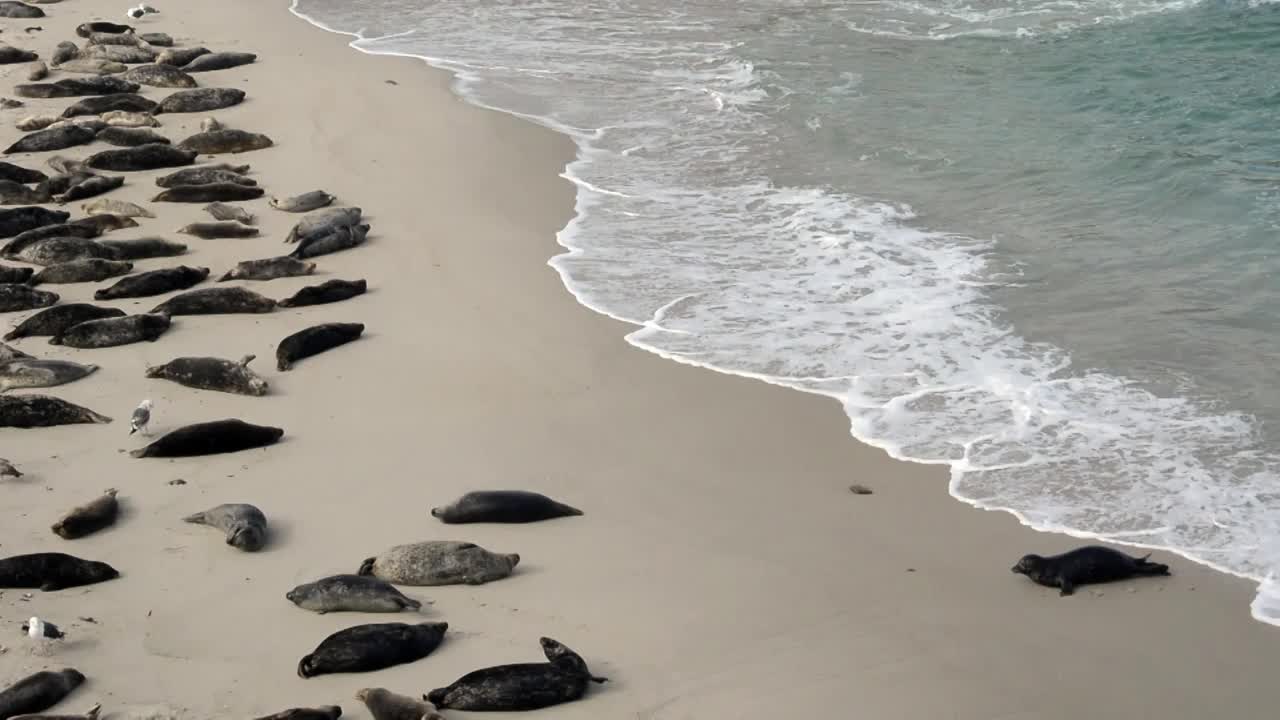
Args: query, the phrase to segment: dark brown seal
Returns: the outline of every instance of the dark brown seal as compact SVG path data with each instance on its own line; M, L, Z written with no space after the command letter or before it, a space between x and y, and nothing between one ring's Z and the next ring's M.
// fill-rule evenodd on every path
M583 698L590 682L601 683L607 682L607 678L594 676L581 656L554 639L543 637L539 640L548 662L504 665L477 670L463 676L449 686L431 691L424 697L441 709L452 709L472 711L523 711L539 709Z
M415 661L426 657L440 645L449 625L443 622L426 622L417 624L395 623L375 623L354 626L337 632L329 636L311 653L303 657L298 665L298 675L304 678L333 673L368 672Z
M1138 558L1104 546L1086 546L1061 554L1047 557L1031 554L1023 556L1016 565L1011 568L1012 572L1025 575L1036 583L1044 586L1060 588L1060 596L1072 595L1078 585L1112 582L1138 576L1161 576L1170 574L1167 565L1148 561L1151 554Z

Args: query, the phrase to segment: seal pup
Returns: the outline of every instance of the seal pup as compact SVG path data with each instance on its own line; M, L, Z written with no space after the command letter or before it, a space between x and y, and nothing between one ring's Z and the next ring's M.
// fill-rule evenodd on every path
M447 687L433 690L423 697L441 709L453 709L471 711L523 711L539 709L577 700L583 697L591 682L606 683L608 678L594 676L581 656L552 638L542 637L540 643L548 663L511 664L487 668L468 673Z
M584 515L582 511L535 492L511 490L498 491L470 491L450 504L432 509L430 514L446 524L477 523L527 523L563 517Z
M256 54L243 52L217 52L199 55L183 66L184 70L189 73L194 72L204 72L231 68L252 63L256 60Z
M126 298L148 297L178 290L185 290L205 280L210 272L209 268L200 267L179 266L175 267L153 270L125 277L108 287L97 290L94 295L96 301Z
M58 536L69 540L83 537L113 525L118 517L119 505L116 496L118 491L111 487L100 497L86 504L74 508L51 526L51 530Z
M92 96L136 93L140 88L138 84L114 76L93 76L84 78L67 78L47 83L18 84L14 88L14 93L20 97L35 98L60 98L82 96Z
M239 153L269 148L275 144L267 135L232 129L222 129L213 131L197 133L179 142L178 147L197 151L201 154L214 154Z
M35 152L44 152L64 149L92 142L96 134L93 130L76 125L68 125L60 127L52 127L27 134L4 150L4 154Z
M69 303L48 308L32 315L14 328L4 336L5 340L14 340L30 336L54 336L79 323L99 319L124 316L125 312L121 309L100 307L85 303Z
M156 62L146 64L137 65L123 73L122 78L128 81L154 87L173 88L197 88L197 82L189 74L174 66ZM161 112L169 112L165 107L165 100L160 103Z
M55 359L32 359L11 359L0 364L0 394L16 388L40 388L53 387L77 381L95 372L100 367L92 364L84 365L70 361Z
M254 425L237 419L227 419L190 425L170 432L143 448L131 451L130 455L136 458L159 457L186 457L235 452L268 446L278 442L285 432L280 428Z
M108 126L97 132L97 140L119 147L134 147L151 144L171 144L169 139L147 128L141 128Z
M346 611L365 612L400 612L404 610L420 610L421 602L408 597L392 585L376 578L358 575L342 574L323 578L314 582L301 584L287 593L285 597L300 608L321 614Z
M293 708L266 716L255 718L255 720L335 720L343 715L341 706L324 706L317 708Z
M0 427L29 428L77 424L110 423L112 419L85 408L51 396L41 395L0 395Z
M1070 596L1078 585L1103 583L1127 579L1137 576L1161 576L1170 575L1168 565L1149 562L1150 553L1140 558L1103 546L1084 546L1059 555L1044 557L1033 554L1024 555L1011 569L1013 573L1025 575L1039 585L1060 588L1060 596Z
M267 534L267 520L261 510L252 505L240 503L222 504L204 511L184 517L184 522L205 525L224 531L226 543L248 553L260 550L265 545Z
M326 235L313 236L300 240L290 256L302 259L309 258L353 248L365 243L370 225L366 224L337 227Z
M128 66L123 63L106 59L86 57L77 57L57 64L57 69L68 72L98 75L120 74L126 71Z
M47 307L57 303L60 298L57 294L33 289L27 285L8 285L0 285L0 312L10 312Z
M135 32L134 28L128 25L114 23L106 21L92 21L94 22L83 23L78 26L75 31L77 35L83 38L87 38L96 33L124 34L127 33L131 34Z
M332 207L310 213L301 218L285 239L285 243L292 243L315 236L325 235L340 227L358 224L362 218L362 209L358 207Z
M141 401L132 414L130 424L130 436L140 431L145 435L149 434L148 428L151 418L151 412L153 405L152 401L148 398Z
M25 231L48 225L65 223L70 217L70 213L59 210L50 210L36 206L7 209L0 209L0 238L7 238L15 236Z
M238 206L217 202L213 202L201 208L216 220L223 221L236 221L248 225L254 224L255 220L255 216L243 208Z
M133 218L133 217L156 218L152 212L134 203L119 200L105 199L100 199L93 202L82 204L81 209L89 215L96 215L107 214Z
M114 93L86 97L67 107L61 114L62 118L67 119L83 116L93 116L112 111L146 112L151 113L158 107L156 102L135 93Z
M176 185L170 187L152 198L152 202L184 202L189 203L219 201L231 201L255 199L264 195L264 190L258 187L229 182L217 182L195 185Z
M0 265L0 284L11 283L26 283L35 272L32 268L17 267Z
M134 112L118 110L101 114L99 118L109 126L118 127L157 127L161 124L149 113Z
M101 704L95 704L82 714L66 715L68 714L36 714L15 716L12 720L100 720Z
M148 313L86 321L73 326L49 339L49 344L85 349L114 347L146 341L152 343L171 327L171 318L165 313Z
M366 327L361 323L326 323L307 328L288 336L279 342L276 352L278 371L288 371L299 361L351 342L360 337Z
M0 587L11 588L37 588L47 592L99 583L117 578L119 574L112 566L103 562L86 560L66 554L54 552L26 554L0 559Z
M156 114L165 113L191 113L212 111L239 105L247 95L244 91L236 88L193 88L179 90L164 98L155 110ZM186 75L184 71L172 68L173 72Z
M193 151L180 149L164 143L149 143L138 146L98 152L88 157L85 162L89 167L100 170L125 171L141 171L188 165L194 163L197 153Z
M187 291L173 297L154 308L151 312L172 315L245 314L255 314L272 312L275 308L275 301L243 288L237 287L214 287Z
M114 254L110 249L92 240L76 237L52 237L40 239L9 256L35 265L48 266L72 261L92 258L107 259L115 259Z
M17 479L23 477L23 473L18 470L11 462L6 459L0 458L0 477L9 477Z
M259 229L255 227L246 225L235 221L220 221L216 222L202 222L192 223L178 229L177 233L191 235L204 239L215 239L256 237L259 233Z
M449 625L443 622L425 622L416 624L396 623L375 623L353 626L329 635L315 650L300 660L297 670L299 676L305 678L334 673L367 672L416 661L426 657L440 645Z
M358 571L359 575L376 577L385 581L403 585L428 586L459 584L477 585L508 577L521 559L518 554L495 554L473 543L452 541L428 541L394 546L381 554L364 560Z
M279 301L279 306L287 308L308 306L338 302L363 294L367 291L367 282L363 279L352 281L333 279L317 285L303 288L289 298Z
M110 249L118 259L133 260L178 256L186 253L188 248L185 244L178 243L155 237L130 240L100 240L100 244ZM143 273L135 277L147 274Z
M30 279L29 284L33 285L44 284L59 284L95 282L126 274L132 270L133 263L126 261L108 260L96 258L78 260L46 267Z
M331 205L337 197L322 190L314 190L294 196L285 198L272 197L269 203L271 207L282 211L295 213L308 212Z
M47 175L43 172L11 163L0 161L0 178L2 178L25 184L36 183L46 179Z
M161 52L155 60L156 63L170 65L177 67L181 67L186 65L199 56L210 54L210 51L206 48L197 46L197 47L174 48L167 50Z
M384 688L364 688L356 692L355 698L363 702L375 720L445 720L444 716L438 713L433 705L414 698L393 693Z
M257 181L242 175L250 170L250 165L232 165L224 163L213 165L204 165L179 170L156 179L155 184L160 187L167 188L178 186L196 186L224 182L250 186L257 186Z
M219 282L241 279L241 280L264 281L281 278L311 275L316 270L316 264L311 262L304 262L290 257L277 257L264 259L243 261L219 279Z
M29 19L46 17L44 11L37 7L13 0L6 0L0 3L0 17Z
M268 393L268 383L247 367L256 358L251 353L234 362L216 357L180 357L158 366L147 367L144 374L148 378L166 379L191 388L252 396L262 396Z
M75 669L66 668L59 671L41 671L28 676L0 692L0 718L13 718L17 716L43 712L60 702L69 695L84 682L85 676Z

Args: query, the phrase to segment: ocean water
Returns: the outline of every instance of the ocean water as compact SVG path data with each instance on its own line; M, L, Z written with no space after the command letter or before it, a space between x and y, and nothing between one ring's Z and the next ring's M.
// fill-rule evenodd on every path
M1240 0L691 0L678 4L651 0L295 0L294 12L325 28L355 35L354 47L367 52L415 55L457 74L456 90L472 102L539 121L575 138L580 154L565 174L578 185L577 216L558 236L566 251L550 260L571 293L587 306L635 325L626 341L670 359L829 396L843 403L854 436L905 460L949 465L953 496L983 508L1007 510L1034 527L1168 551L1259 582L1253 617L1280 625L1280 401L1271 366L1280 346L1280 5Z

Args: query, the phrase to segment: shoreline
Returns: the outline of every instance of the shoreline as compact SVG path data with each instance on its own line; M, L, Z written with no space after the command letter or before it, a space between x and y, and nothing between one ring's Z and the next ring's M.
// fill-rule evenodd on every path
M102 703L107 719L128 706L162 703L188 707L194 716L249 717L303 705L340 704L346 717L369 717L352 696L361 687L379 686L414 696L487 664L538 661L537 637L553 636L581 652L594 671L614 681L553 712L559 717L820 717L854 706L877 718L1203 717L1211 712L1257 718L1272 693L1268 668L1280 658L1278 637L1244 612L1253 588L1200 566L1174 561L1172 578L1083 590L1070 599L1010 575L1008 567L1024 552L1055 553L1078 542L1029 530L1010 516L976 513L944 492L945 472L897 461L850 438L839 407L785 388L683 366L619 342L625 325L582 307L543 266L558 247L551 238L572 216L574 188L557 175L573 155L568 139L510 115L473 107L450 92L452 76L419 60L352 54L347 42L303 27L287 8L232 0L137 23L214 49L258 52L255 65L202 75L201 85L242 87L250 93L244 105L211 115L278 140L275 148L213 160L250 163L269 196L323 187L364 210L373 226L368 246L318 259L324 276L254 283L252 289L277 298L329 277L369 278L369 294L343 303L253 317L188 318L155 344L102 351L47 351L38 339L15 344L23 350L103 365L102 374L49 392L115 417L112 425L0 432L29 480L2 484L18 518L0 542L3 555L54 549L113 562L121 579L10 603L21 592L4 590L0 627L38 614L62 625L73 639L52 658L32 656L7 639L0 674L8 682L37 667L77 666L90 680L59 709ZM428 604L421 615L307 614L282 599L293 585L354 567L392 544L457 538L524 558L513 577L478 587L401 588ZM369 674L298 679L293 665L327 634L357 623L417 620L450 622L446 643L425 660ZM200 460L136 461L123 456L128 413L145 392L157 398L156 434L185 422L230 415L287 429L279 447ZM586 516L528 526L441 526L428 511L468 490L500 485L538 490L586 511ZM252 350L276 395L263 398L226 397L143 380L140 367L189 353L235 357ZM266 510L275 538L261 554L237 554L206 529L181 525L177 518L220 502L253 502ZM288 332L322 320L366 322L366 337L283 374L268 371L273 343ZM260 218L261 239L187 242L196 252L179 260L215 269L273 252L295 217L267 209L264 200L247 203ZM47 529L55 515L93 496L102 482L120 487L125 513L117 527L77 542L58 541ZM141 202L158 213L134 235L154 235L200 211L146 203L151 174L131 174L124 188L106 197ZM91 11L114 20L116 5L71 1L46 7L42 55ZM208 112L158 128L176 140ZM1055 677L1054 695L1082 702L1045 701L1044 676ZM67 301L92 292L86 286L64 286ZM873 487L871 497L849 494L851 482ZM296 81L321 72L329 84Z

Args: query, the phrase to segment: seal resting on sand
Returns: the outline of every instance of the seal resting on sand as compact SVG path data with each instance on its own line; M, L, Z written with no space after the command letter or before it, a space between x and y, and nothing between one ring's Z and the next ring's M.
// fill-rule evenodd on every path
M1137 576L1158 576L1170 574L1167 564L1152 563L1148 559L1151 554L1138 558L1104 546L1084 546L1059 555L1044 557L1033 554L1024 555L1011 569L1013 573L1025 575L1037 584L1060 588L1060 596L1072 595L1077 586L1122 580Z
M86 165L94 169L118 171L141 171L188 165L193 163L197 155L194 151L180 149L166 143L148 143L142 145L98 152L86 158Z
M36 714L15 716L12 720L99 720L101 709L101 704L95 704L82 714Z
M64 223L71 217L69 212L54 210L50 210L37 206L31 206L0 210L0 238L9 238L29 230L44 226Z
M11 588L38 588L44 591L52 591L104 582L118 577L118 572L107 563L86 560L62 553L26 554L0 559L0 587Z
M221 182L225 182L256 187L257 181L242 175L250 170L250 165L233 165L221 163L216 165L204 165L182 169L155 179L155 184L160 187L167 188L178 186L198 186Z
M302 259L314 257L356 247L365 243L370 226L366 223L337 227L324 235L314 235L300 240L290 256Z
M41 712L56 705L69 695L84 682L85 676L75 669L67 668L60 671L41 671L28 676L0 692L0 718L12 718L23 715Z
M6 392L11 389L20 388L38 388L53 387L73 382L88 376L100 368L96 365L84 365L69 361L54 359L15 359L0 363L0 392Z
M100 240L99 243L113 251L118 259L133 260L176 256L185 254L188 248L185 244L172 242L161 238L152 237L130 240ZM140 273L137 277L148 274Z
M312 212L302 217L295 225L285 239L285 243L293 243L310 238L328 234L339 227L358 224L362 218L362 208L351 206L349 207L332 207Z
M282 428L255 425L236 419L226 419L217 421L189 425L170 432L145 447L129 452L134 458L161 457L186 457L235 452L267 446L278 442L284 433Z
M287 308L309 306L337 302L364 294L367 290L367 281L363 279L352 281L333 279L317 285L303 288L289 298L279 301L279 306Z
M249 504L235 503L220 505L184 518L184 522L205 525L224 531L226 544L247 552L253 552L261 549L265 544L267 536L267 519L259 508Z
M316 581L299 585L286 594L286 598L301 608L322 614L330 612L350 611L361 612L399 612L403 610L417 610L421 608L421 602L408 597L391 584L373 577L345 574L326 577Z
M416 661L427 656L441 644L448 627L445 622L427 622L417 624L395 623L378 623L359 625L341 630L329 636L311 653L302 658L297 667L298 676L304 678L333 673L367 672Z
M252 63L256 60L256 54L243 52L217 52L200 54L182 66L186 72L202 72L226 69Z
M353 341L360 337L364 329L364 325L360 323L327 323L308 328L286 337L279 344L276 352L278 371L289 371L295 363L302 359L313 356Z
M91 320L124 316L125 312L116 308L100 307L85 303L71 303L52 307L34 314L18 325L3 337L6 341L31 336L54 336L77 324Z
M170 380L191 388L254 396L264 396L268 390L268 383L247 367L256 357L250 353L236 362L213 357L180 357L162 365L149 367L145 371L146 377Z
M59 302L60 296L54 293L34 289L28 285L5 284L0 286L0 312L10 312L47 307Z
M80 538L111 526L118 518L119 506L116 498L117 490L113 488L105 491L102 496L86 504L76 507L51 526L52 532L65 539L73 539Z
M34 273L32 268L15 267L0 265L0 284L25 284Z
M127 261L109 260L98 258L89 258L50 266L43 269L28 281L30 285L47 284L63 284L89 282L95 282L126 274L133 269L133 263Z
M249 200L261 197L264 193L263 188L234 182L214 182L195 185L173 185L152 198L152 202L177 202L184 203Z
M343 715L341 707L336 705L313 708L293 708L266 716L255 718L255 720L335 720Z
M584 696L590 682L601 683L607 682L608 678L593 676L582 656L553 639L544 637L539 640L548 663L509 664L477 670L465 675L447 687L433 690L423 697L441 709L453 709L471 711L523 711L539 709L577 700Z
M356 698L365 704L375 720L445 720L444 716L438 713L433 705L411 697L395 694L383 688L364 688L356 692Z
M111 418L96 413L88 409L51 396L41 395L0 395L0 427L29 428L77 424L110 423Z
M271 207L282 211L295 213L307 212L325 207L331 204L337 197L322 190L314 190L295 196L284 198L272 197L269 203Z
M176 231L181 234L186 234L205 239L243 238L256 237L260 232L258 228L235 221L218 221L216 222L201 222L191 223L182 227Z
M267 313L273 311L276 305L274 300L245 289L237 287L214 287L187 291L175 296L157 306L151 312L172 315L247 314Z
M153 296L177 290L186 290L207 278L210 272L208 268L196 268L185 266L178 266L171 268L164 268L137 274L123 278L111 286L97 290L94 295L96 300L104 300Z
M247 95L244 91L236 88L219 88L213 87L197 88L189 85L190 89L179 90L165 97L159 104L154 113L190 113L211 111L239 105ZM176 73L191 78L184 71L164 65L157 66L169 68L171 73ZM193 86L195 80L191 79Z
M389 582L413 586L432 586L458 584L479 585L509 576L520 560L519 554L495 554L473 543L453 541L428 541L395 546L375 557L370 557L363 561L358 571L358 575L375 577Z
M202 209L211 215L215 220L224 221L237 221L247 225L251 225L255 222L255 218L253 214L241 207L233 205L218 202L214 202L207 205ZM248 181L252 184L257 184L252 181Z
M582 511L556 501L533 491L470 491L449 505L433 508L431 515L448 524L469 523L526 523L562 517L583 515Z
M234 280L242 280L265 281L279 278L305 276L313 273L316 268L316 264L312 262L306 262L288 257L276 257L256 260L242 261L220 278L219 282Z
M239 153L269 148L275 145L269 136L235 129L220 129L194 134L179 142L178 147L197 151L201 154Z
M161 313L149 313L86 321L73 326L50 339L50 344L85 349L115 347L144 341L153 342L171 327L171 320L168 315Z

